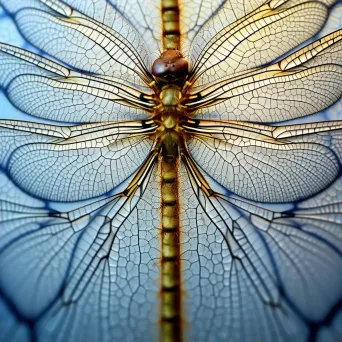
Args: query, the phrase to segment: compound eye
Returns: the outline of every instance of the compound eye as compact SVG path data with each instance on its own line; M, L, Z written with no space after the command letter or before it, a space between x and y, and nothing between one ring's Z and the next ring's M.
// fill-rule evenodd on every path
M175 82L181 82L187 78L188 72L188 60L184 59L180 51L176 50L166 50L160 57L154 61L152 68L152 73L155 78L162 82L168 83Z

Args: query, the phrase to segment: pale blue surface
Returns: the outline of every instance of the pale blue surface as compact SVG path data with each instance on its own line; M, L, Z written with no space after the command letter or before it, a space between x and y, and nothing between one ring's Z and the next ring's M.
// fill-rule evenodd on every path
M11 20L2 13L2 17L0 20L0 41L33 50L21 37ZM22 113L14 107L6 98L2 92L0 95L0 118L14 119L41 122L48 122L47 120L39 119ZM342 101L339 102L324 112L309 116L300 120L301 122L305 122L342 119ZM330 31L337 28L342 27L342 6L336 10L332 18L328 23L325 31ZM80 202L74 204L64 203L56 204L52 203L51 207L61 210L69 210L80 206ZM320 334L323 342L336 342L330 331L326 331L322 330ZM26 341L25 332L24 328L22 332L18 329L16 323L12 325L16 327L16 341ZM215 296L212 295L210 300L204 304L208 306L208 312L210 312L211 306ZM219 314L217 322L228 319ZM29 205L36 206L42 205L43 203L37 200L37 205L35 202ZM214 254L213 260L207 260L209 265L211 261L215 261L215 257L220 257ZM83 309L90 310L94 307L89 308L85 303ZM149 299L141 296L136 301ZM208 234L208 239L214 238L213 235ZM45 329L53 329L56 327L49 326ZM4 311L8 309L4 306L0 310ZM190 294L194 293L191 288L188 292ZM282 209L284 211L284 205L279 205ZM276 210L276 205L274 205L272 210ZM217 327L217 332L219 337L219 327ZM339 317L336 316L335 320L338 321ZM9 326L13 322L7 322ZM84 342L82 341L71 341L74 342ZM145 336L141 336L142 341ZM267 329L267 327L262 327L263 329ZM198 341L201 342L209 342L207 341ZM28 298L26 302L30 302ZM123 302L123 306L127 305ZM300 121L296 120L297 124ZM33 340L32 335L30 340ZM41 341L44 342L51 342L49 341ZM32 197L28 197L27 198L32 199ZM72 321L73 317L69 320ZM213 282L215 281L210 278ZM8 341L0 341L4 342ZM95 341L99 342L103 341Z

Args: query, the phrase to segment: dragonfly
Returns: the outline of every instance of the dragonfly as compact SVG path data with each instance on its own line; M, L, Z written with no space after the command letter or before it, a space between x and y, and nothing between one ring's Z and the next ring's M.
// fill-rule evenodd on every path
M26 120L0 119L0 341L58 342L153 341L172 342L341 341L342 255L342 120L315 120L316 114L339 102L342 92L342 28L314 39L324 26L334 5L334 1L270 0L189 1L185 0L139 1L115 0L0 0L0 4L29 44L28 50L0 42L0 88L13 106L25 114Z

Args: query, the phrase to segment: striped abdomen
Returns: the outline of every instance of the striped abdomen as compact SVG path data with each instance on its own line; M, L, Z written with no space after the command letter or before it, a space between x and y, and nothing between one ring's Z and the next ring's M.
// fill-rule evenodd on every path
M162 0L162 14L163 36L163 44L164 50L173 49L180 50L180 32L179 9L178 0Z
M180 243L179 218L178 178L177 161L176 157L168 158L162 155L161 160L161 193L162 201L161 205L162 215L162 221L161 240L162 244L161 269L161 342L182 342L181 291L181 282Z

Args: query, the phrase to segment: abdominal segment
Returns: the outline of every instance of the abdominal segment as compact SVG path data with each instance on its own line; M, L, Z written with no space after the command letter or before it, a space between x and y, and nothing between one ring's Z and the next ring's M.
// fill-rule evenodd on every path
M161 257L161 342L180 342L183 340L182 335L182 324L181 283L180 240L179 213L178 182L178 158L174 157L167 157L160 155L161 165L161 208L162 216L161 239L162 250Z

